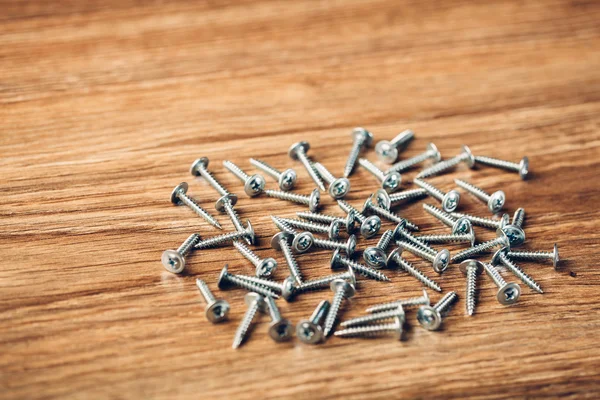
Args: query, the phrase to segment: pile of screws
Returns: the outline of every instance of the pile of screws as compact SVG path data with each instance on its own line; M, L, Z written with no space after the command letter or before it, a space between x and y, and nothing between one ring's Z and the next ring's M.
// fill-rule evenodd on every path
M277 181L279 190L265 189L266 180L260 174L250 175L228 160L222 164L244 184L244 192L249 197L263 195L306 206L309 210L297 212L298 220L270 216L280 232L271 239L271 248L282 252L290 274L281 284L271 279L279 263L273 258L260 259L250 247L255 244L255 234L249 219L243 224L234 207L239 199L219 183L209 171L208 158L200 158L191 165L190 173L206 180L220 195L215 205L217 211L227 214L236 231L204 239L194 232L177 250L166 250L162 256L162 264L170 273L181 274L186 266L185 256L191 251L231 245L255 266L255 276L231 274L226 264L217 280L219 289L234 286L249 291L245 298L247 311L234 337L233 349L242 344L257 313L269 313L272 321L268 334L275 342L292 338L293 325L281 316L275 300L281 297L289 302L302 293L329 288L333 291L332 301L322 300L309 319L301 321L296 325L296 335L303 343L314 344L322 342L331 334L341 337L361 337L390 334L401 340L406 308L419 307L416 315L418 323L427 330L437 330L458 296L455 292L448 292L433 306L425 288L422 296L369 306L367 315L341 322L341 330L334 331L344 300L354 296L357 289L357 275L385 283L391 280L382 271L392 268L406 272L427 288L441 293L441 286L404 258L404 253L410 253L430 263L434 272L442 275L452 263L459 263L458 268L466 277L466 315L475 314L477 278L484 270L498 288L496 298L503 306L518 302L522 288L516 283L507 283L497 267L504 267L535 292L542 293L541 287L516 264L516 260L539 261L550 260L556 269L559 259L557 245L552 252L514 250L526 241L523 226L526 211L519 207L511 221L507 214L490 218L456 212L462 196L456 189L445 193L424 179L447 172L462 162L472 169L477 164L517 172L524 181L529 173L527 156L517 163L481 156L474 156L466 145L458 155L443 161L437 147L432 143L419 155L397 162L398 155L414 137L414 133L408 129L389 141L380 141L374 148L380 163L391 164L385 172L359 154L373 144L373 135L361 127L352 131L353 144L341 179L337 178L320 163L312 161L307 155L310 145L306 142L293 143L288 152L291 159L300 162L317 187L307 195L292 192L298 175L292 168L280 171L263 161L251 158L249 163ZM398 205L430 196L439 202L439 206L423 203L423 209L451 229L449 234L418 235L419 227L391 210ZM307 281L295 257L312 249L324 249L332 252L330 268L342 267L346 271ZM377 179L381 187L366 200L361 211L342 199L350 192L350 177L357 162ZM206 301L206 318L214 324L226 320L230 307L227 301L215 298L204 281L196 279L198 289ZM186 205L213 227L223 229L217 219L187 194L188 185L184 182L175 187L170 200L177 205ZM504 206L505 194L501 190L490 194L471 183L455 178L456 185L481 200L492 214L500 212ZM366 247L362 253L363 263L356 261L357 232L364 238L371 238L379 234L383 218L396 225L395 229L383 231L376 246ZM418 188L400 191L403 182L400 174L426 161L433 161L432 165L420 171L413 182ZM321 206L321 192L327 192L346 216L326 215L318 212ZM477 244L473 226L495 230L496 239ZM431 245L462 243L469 247L451 256L447 249L435 249ZM498 249L487 263L472 259L494 248Z

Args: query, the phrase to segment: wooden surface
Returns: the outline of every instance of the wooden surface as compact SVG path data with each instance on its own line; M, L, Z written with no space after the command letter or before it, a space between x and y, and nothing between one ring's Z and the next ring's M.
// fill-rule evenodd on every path
M330 398L599 397L600 371L598 285L599 221L600 102L600 3L592 1L486 2L371 1L315 2L304 1L142 2L128 0L68 2L0 1L0 258L0 397L8 399L59 398ZM431 180L443 190L453 189L452 177L466 178L487 190L503 189L508 195L507 210L526 207L527 249L549 250L556 241L565 262L557 273L550 264L522 263L523 268L541 284L546 294L538 295L524 287L521 301L514 307L499 306L491 280L482 277L477 315L464 317L464 279L455 266L438 278L424 262L408 257L446 290L456 290L462 298L438 333L420 329L410 311L405 341L332 339L322 346L307 347L295 341L277 345L267 337L268 317L261 318L247 344L237 351L231 349L232 336L245 310L242 290L217 291L216 276L226 261L232 271L250 273L254 270L232 248L204 251L190 255L187 275L175 276L165 271L159 261L162 250L176 247L194 230L207 237L219 233L184 208L170 205L169 193L181 180L190 182L190 192L210 211L218 195L201 180L190 177L188 167L197 156L209 156L215 176L242 198L237 208L243 219L250 218L260 238L257 254L275 256L281 263L277 279L287 276L281 256L269 248L269 239L276 231L268 215L290 216L305 208L270 199L247 199L240 183L222 168L221 161L228 158L249 170L248 157L263 158L278 167L295 167L300 174L299 192L307 193L313 186L301 166L285 156L288 145L299 140L311 141L310 155L340 175L350 147L349 131L355 126L366 126L381 140L409 127L418 135L402 158L420 153L431 140L448 158L465 143L476 153L514 160L529 155L533 177L524 183L516 175L487 168L472 171L460 166L455 173ZM371 304L420 294L421 287L402 272L388 271L393 283L361 281L359 293L344 309L344 318L358 316ZM232 304L231 322L214 327L203 318L204 306L193 282L198 276ZM301 296L294 303L279 302L283 315L294 322L307 318L320 300L333 297L329 290ZM302 271L310 278L329 274L327 251L298 256ZM430 233L448 231L423 211L422 201L398 210ZM352 177L353 191L348 201L359 206L377 183L360 169ZM485 207L465 194L462 209L487 216ZM328 198L324 211L342 215ZM480 241L494 234L477 228ZM225 216L217 217L228 230L232 227ZM403 176L409 183L415 172Z

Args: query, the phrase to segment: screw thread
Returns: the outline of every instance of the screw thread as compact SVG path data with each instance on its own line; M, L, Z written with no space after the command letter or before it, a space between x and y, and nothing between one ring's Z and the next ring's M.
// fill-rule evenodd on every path
M314 162L312 165L313 167L321 177L326 183L330 184L336 180L335 176L328 170L325 166L318 162Z
M209 184L212 187L222 196L225 196L230 195L230 192L221 185L217 180L206 168L202 167L200 167L199 169L198 167L198 172Z
M386 333L391 332L395 332L398 330L398 326L394 323L387 324L382 324L363 326L358 326L345 329L335 332L334 335L338 337L371 337L380 336Z
M205 239L200 241L195 244L195 249L204 249L224 244L228 242L236 240L244 237L246 232L232 232Z
M232 162L228 160L224 160L223 163L224 167L227 169L240 180L244 183L249 179L249 175L246 174L242 169Z
M410 275L412 276L427 287L428 287L441 293L441 287L434 281L426 276L419 270L407 261L397 254L395 254L394 259L398 265Z
M273 322L281 320L281 314L273 298L269 296L265 297L265 299L267 306L271 319Z
M402 192L393 194L389 194L390 202L392 206L393 206L403 201L415 199L423 197L427 195L427 191L421 188L406 190Z
M423 235L416 237L420 240L427 243L462 243L466 242L471 243L474 235L472 234L441 234L437 235Z
M283 253L291 275L293 277L297 284L302 284L303 280L303 276L302 275L298 264L286 239L279 240L279 244Z
M360 212L355 208L344 200L338 199L337 202L339 206L346 214L350 214L352 211L355 215L355 218L361 223L365 222L366 217Z
M328 337L333 328L337 319L338 314L342 303L345 297L345 290L337 290L334 295L331 305L330 310L325 320L324 329L324 335Z
M386 171L387 173L394 172L402 172L430 158L434 157L436 153L430 150L428 150L420 154L405 160L398 162L394 164Z
M198 215L204 219L212 225L220 229L222 229L218 221L203 208L192 198L186 194L181 191L177 193L177 197L188 207Z
M241 242L239 241L233 241L233 246L247 259L255 266L257 267L261 263L261 259L248 247Z
M437 251L431 247L423 240L413 235L409 232L402 228L395 230L401 237L409 242L413 245L417 246L420 249L415 249L415 251L425 251L431 255L431 262L433 258L437 253ZM420 256L420 254L414 253L413 254ZM421 256L423 259L428 259L422 256ZM404 244L401 246L405 247ZM407 250L412 251L407 248Z
M468 154L463 152L463 153L444 161L439 162L421 171L417 176L417 178L425 178L430 177L436 175L457 165L468 157Z
M283 192L285 191L266 189L268 190L264 190L265 194L270 197L293 202L305 205L309 205L311 199L307 196L298 194L290 192Z
M360 165L364 168L374 176L381 182L385 179L385 175L382 170L380 170L377 166L367 159L361 157L358 161Z
M353 269L357 273L363 276L368 278L373 279L380 281L391 281L386 275L372 268L366 266L344 257L340 257L339 261L341 264Z
M476 285L477 267L472 266L468 266L466 271L467 273L466 301L466 312L469 316L473 315L475 311L476 301Z
M433 308L439 312L441 314L442 314L449 310L449 308L452 304L458 300L458 295L453 291L446 293L439 302L434 305Z
M512 221L512 225L514 225L520 228L522 227L524 220L525 216L525 212L524 208L518 208L515 212Z
M344 321L339 325L342 327L351 327L364 325L370 323L387 319L393 318L398 316L404 319L405 314L401 306L400 306L395 309L363 316Z
M309 321L313 323L313 324L320 325L326 317L329 311L331 306L330 302L326 300L322 300L318 305L316 309L314 310L309 319Z
M452 262L459 262L475 256L504 243L503 238L498 238L491 240L462 251L454 255L451 259Z
M378 313L382 312L396 309L400 306L404 308L407 307L413 307L421 305L429 305L429 298L426 296L420 296L418 297L414 297L403 300L396 301L392 302L384 303L372 306L366 309L366 312L371 313Z
M370 210L379 216L397 224L401 224L404 223L406 227L412 230L419 230L419 227L413 223L399 216L393 212L377 205L372 202L370 202L368 206Z
M507 251L507 256L512 259L515 259L527 261L535 261L552 260L554 257L554 253L545 251Z
M343 223L345 222L344 218L339 217L335 216L318 213L307 211L299 211L301 212L296 212L297 216L303 219L315 222L328 223L332 223L338 221Z
M295 229L285 222L280 218L275 216L271 216L272 221L273 221L276 226L280 231L290 233L294 235L297 235L298 233Z
M419 244L399 240L395 243L404 250L406 250L415 255L425 260L432 262L434 261L436 252L434 249L432 254L429 249L422 248Z
M407 129L403 131L402 131L391 140L390 139L390 143L396 147L398 147L403 146L409 142L413 139L414 139L414 133L411 129Z
M211 304L215 302L216 300L210 289L206 283L206 282L200 279L196 279L196 284L201 294L205 300L206 304Z
M281 175L281 172L275 168L263 161L258 159L250 158L250 163L257 168L268 175L277 180L279 180Z
M417 178L413 182L428 192L429 195L440 201L443 201L443 196L444 198L445 193L431 184L422 180Z
M489 218L482 217L456 212L449 213L452 217L459 218L463 217L467 219L474 225L485 227L493 229L499 229L502 225L502 220L496 220Z
M538 292L539 293L543 293L543 291L538 283L531 277L527 274L518 266L504 254L500 254L499 258L502 264L514 274L518 278L530 288Z
M423 204L423 208L431 215L438 219L444 224L450 227L455 223L457 219L450 214L435 206L428 204Z
M317 233L328 233L329 229L329 226L315 223L313 222L300 220L296 219L292 219L282 218L282 220L291 226L299 229L303 229L309 231Z
M317 247L330 250L334 250L339 249L345 252L348 250L345 242L330 240L315 238L313 240L313 245Z
M227 200L223 202L223 206L227 215L228 215L231 221L235 228L238 232L244 232L244 228L241 220L230 201L228 200Z
M484 268L489 277L490 277L497 287L502 287L506 285L506 281L504 279L500 274L496 268L492 265L488 263L483 263Z
M248 283L252 284L256 286L265 288L271 291L271 293L279 294L282 293L282 284L274 281L253 276L237 274L234 275L230 274L230 275L235 277L235 278ZM272 294L266 294L260 293L266 296L270 296L273 297Z
M302 148L298 148L296 153L299 161L301 162L313 181L317 184L318 187L321 191L325 191L325 187L323 182L320 177L312 166L310 161L307 156L305 152Z
M353 170L364 142L364 138L360 137L354 141L347 160L344 170L344 177L347 178L350 176Z
M249 276L242 276L238 275L228 274L226 277L227 281L234 285L247 290L251 292L255 292L260 294L264 296L270 296L274 298L279 298L278 294L272 290L261 284L255 283L252 278L260 279Z
M185 257L191 250L200 240L200 235L199 235L195 233L191 235L178 247L177 251L181 256Z
M520 164L512 162L484 156L475 156L475 161L478 163L507 170L517 172L520 170Z
M478 198L483 201L487 203L490 199L490 195L480 188L470 183L460 179L455 179L455 183L460 187L464 189Z
M328 288L331 282L337 279L347 280L352 278L352 274L348 272L333 274L321 278L305 281L298 286L298 290L302 292L311 291L315 290Z
M376 247L380 249L385 252L389 246L390 243L393 238L393 231L391 230L386 230L382 235L376 245Z
M234 338L232 347L235 349L239 347L243 342L255 316L259 309L259 303L255 300L249 307L246 312L242 321L236 331Z

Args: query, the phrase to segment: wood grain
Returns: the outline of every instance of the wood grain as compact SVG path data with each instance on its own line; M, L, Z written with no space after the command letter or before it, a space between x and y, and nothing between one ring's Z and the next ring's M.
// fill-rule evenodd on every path
M596 334L600 326L599 289L600 213L594 202L600 197L597 175L600 170L600 3L592 1L348 1L338 2L292 1L152 2L124 1L0 1L0 258L0 398L43 398L432 398L599 397L600 359ZM267 336L268 317L259 320L248 343L236 352L230 348L234 332L245 310L242 290L217 291L216 276L226 261L234 271L249 273L253 270L232 248L193 253L185 276L172 276L159 265L161 251L177 246L194 230L207 237L218 233L186 209L169 204L170 189L183 180L204 207L212 210L217 195L206 183L189 175L188 166L197 156L209 156L214 174L231 190L242 195L242 185L219 164L227 158L250 170L248 157L262 158L278 167L295 167L300 175L298 191L307 193L313 186L301 166L286 157L287 145L302 139L311 142L310 155L340 175L350 147L349 131L363 125L383 140L410 126L418 136L401 157L417 154L432 140L448 158L467 143L475 153L513 160L529 155L533 177L524 183L516 175L488 168L464 169L431 180L444 191L454 187L452 177L466 178L487 190L503 189L508 195L507 210L526 207L527 248L549 250L556 241L565 260L558 273L548 264L521 263L546 291L540 296L526 289L517 307L500 307L490 280L482 277L476 317L464 317L464 278L455 267L437 279L445 290L456 290L462 298L438 333L418 328L411 312L405 341L330 339L324 346L308 347L296 342L275 345ZM358 316L371 304L419 294L421 288L402 272L388 271L393 283L361 281L359 294L344 309L344 317ZM269 248L269 238L276 232L268 215L292 216L304 208L271 199L242 199L237 208L242 218L250 218L260 239L257 254L282 257ZM232 304L231 322L216 327L206 322L194 280L200 277ZM308 317L318 302L333 295L328 291L304 295L292 303L279 302L284 316L295 322ZM310 279L329 273L327 251L298 256L303 271ZM364 170L356 170L350 202L358 206L378 185ZM398 210L428 232L446 231L416 203ZM485 206L465 195L463 210L486 215ZM493 232L477 229L480 241L493 237ZM432 278L429 264L410 258ZM341 213L327 198L325 212ZM228 219L218 216L226 229L231 229ZM283 263L276 278L286 277ZM360 247L377 242L361 240ZM415 172L403 176L410 183Z

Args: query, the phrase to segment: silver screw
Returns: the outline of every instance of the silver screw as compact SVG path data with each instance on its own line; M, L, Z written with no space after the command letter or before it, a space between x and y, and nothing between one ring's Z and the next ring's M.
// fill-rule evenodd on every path
M383 140L378 142L375 147L375 151L379 159L384 163L391 164L397 160L399 151L397 150L401 147L405 147L414 137L414 132L409 129L403 131L396 136L390 141Z
M430 301L429 297L425 289L423 289L423 296L414 297L403 300L379 304L370 307L366 309L366 312L371 313L377 313L392 310L400 306L404 308L407 307L412 307L422 305L429 305Z
M522 227L524 220L525 216L525 212L524 208L518 208L513 215L512 224L518 227Z
M540 251L509 251L507 254L508 257L512 259L531 261L536 261L551 260L555 269L557 269L560 260L559 256L558 247L555 242L554 247L552 252Z
M238 232L243 232L244 228L242 222L234 208L234 206L237 202L238 199L236 195L230 194L219 198L215 204L215 208L220 212L225 212L229 217L234 226ZM243 239L249 244L254 244L255 238L254 234ZM251 224L249 220L247 220L247 224Z
M384 268L386 265L386 257L387 259L386 251L394 235L394 231L390 230L386 230L382 235L376 245L366 248L363 252L363 258L367 265L370 267L378 269Z
M326 240L322 239L314 238L314 246L325 249L332 250L340 250L345 252L348 257L352 257L356 249L357 241L355 235L350 235L348 239L345 243L340 241Z
M296 335L302 343L311 344L316 344L322 341L324 337L323 334L323 329L321 324L328 314L330 307L329 301L323 300L318 305L309 319L300 321L297 325L296 330Z
M355 292L355 289L353 285L344 280L335 280L331 282L330 287L334 294L330 310L325 320L324 327L324 335L325 337L329 336L333 329L339 313L341 305L344 299L348 299L354 296Z
M352 268L354 272L368 278L380 281L391 281L386 275L375 269L363 265L345 257L341 256L339 250L335 250L330 260L330 265L332 269L342 266Z
M462 251L456 254L451 258L451 262L456 263L470 258L474 256L482 253L486 251L495 247L501 247L510 246L510 242L508 236L501 228L496 231L497 235L495 239L485 242L481 243L478 245Z
M328 225L320 224L314 222L295 219L279 218L291 226L295 228L301 229L315 233L327 234L329 239L338 239L340 236L340 232L343 225L339 220L335 220L335 221Z
M493 158L484 156L476 156L474 160L478 163L510 171L519 173L521 179L525 180L529 172L529 164L528 157L523 157L519 163L515 163L498 159Z
M475 237L473 229L469 233L455 234L426 235L415 236L420 240L429 244L454 243L468 243L473 247L475 243Z
M352 171L353 170L357 159L360 152L363 147L370 147L372 143L373 139L372 133L363 128L358 127L353 130L351 134L353 139L353 144L346 164L344 170L344 177L347 178L351 175Z
M417 178L418 179L414 179L414 183L427 191L430 196L436 199L441 202L443 210L447 212L451 212L455 210L458 206L460 201L460 193L455 190L450 190L449 192L445 193L429 183Z
M225 160L223 163L224 167L230 171L234 175L244 183L244 190L246 194L250 197L254 197L262 193L264 189L265 184L265 180L261 175L257 174L250 176L247 174L239 167L231 161Z
M262 259L255 254L252 250L241 242L237 241L233 241L233 246L247 259L256 267L255 275L258 277L264 278L272 276L275 271L277 267L277 261L274 259L269 257L269 258Z
M431 262L434 270L436 272L439 274L443 273L447 268L449 264L450 260L450 254L447 249L443 249L438 252L434 250L434 254L421 247L412 243L404 242L397 242L400 249L409 251L411 253L423 259Z
M508 249L504 248L497 250L491 260L491 264L495 266L499 264L503 265L509 270L525 284L530 288L535 291L539 293L543 293L543 291L538 283L532 278L528 275L517 265L507 256Z
M462 262L459 266L459 270L465 275L467 279L466 294L466 314L470 316L474 315L476 304L476 292L477 276L481 274L483 270L483 265L480 261L469 259Z
M244 231L240 232L234 232L216 236L206 239L200 241L195 244L194 248L198 250L220 246L243 238L246 237L253 237L254 233L253 229L249 221Z
M463 234L468 233L472 231L472 224L470 220L466 218L462 217L455 217L436 207L432 205L428 204L423 204L423 208L429 213L446 225L452 228L452 234Z
M209 184L212 187L222 196L225 196L230 194L212 175L207 169L209 162L209 158L203 157L198 159L193 162L190 168L190 173L194 176L202 176Z
M469 168L473 168L475 164L475 158L470 150L468 146L462 146L462 152L458 155L454 157L444 161L439 162L421 171L417 176L417 178L425 178L430 177L436 175L453 167L464 161L469 167Z
M359 164L379 180L382 189L389 193L395 192L400 187L402 179L400 173L393 171L386 174L371 162L367 159L361 158L359 160Z
M314 189L310 196L293 193L275 190L265 190L264 193L269 197L276 198L300 204L307 205L310 211L315 212L319 208L320 204L320 194L318 189Z
M307 211L299 211L301 212L296 212L297 216L303 219L315 222L328 223L332 224L337 221L341 222L348 233L352 233L355 228L355 224L356 220L354 211L347 214L346 218L329 215Z
M496 298L498 302L504 305L511 305L517 302L520 296L521 291L519 285L515 283L507 283L493 265L486 263L482 263L485 270L488 275L499 289L497 293Z
M165 269L170 272L178 274L184 270L186 263L185 257L192 249L200 239L200 235L196 234L192 234L187 238L177 250L167 250L163 252L161 257L161 261Z
M352 268L348 266L348 271L341 273L328 275L323 277L311 280L305 281L297 287L298 292L301 293L327 288L328 288L333 280L340 279L346 280L356 287L357 282L356 277Z
M397 224L405 224L406 227L417 232L420 228L415 224L403 218L392 212L387 209L373 203L373 194L364 202L362 213L364 214L368 212L371 212L379 216Z
M435 249L431 247L425 242L413 235L404 228L405 224L401 223L396 226L394 233L394 239L398 242L402 242L407 241L421 248L428 253L433 254L431 255L438 253Z
M303 282L303 278L299 267L292 253L292 250L290 246L294 238L293 234L286 232L280 232L272 237L271 242L271 247L276 250L284 252L283 253L291 275L294 279L297 284L301 284Z
M218 221L207 211L198 204L197 204L195 200L187 195L188 185L185 181L177 185L171 194L171 202L176 205L184 204L187 206L198 215L215 227L219 229L223 229L222 228Z
M498 212L503 208L506 198L505 194L501 189L491 194L489 194L480 188L468 182L459 179L455 179L455 183L460 187L466 190L473 195L487 204L488 209L494 214Z
M245 302L248 308L235 334L232 347L233 349L237 349L242 343L245 339L247 335L249 329L255 316L258 311L265 312L265 303L264 299L260 294L256 293L247 293L245 297Z
M391 252L388 256L387 265L390 266L396 265L402 269L415 278L423 284L428 287L439 292L442 290L437 283L426 276L419 270L407 261L401 257L402 250L399 246Z
M447 312L452 304L458 299L458 295L453 291L448 293L437 303L433 306L423 306L419 308L417 315L417 319L420 325L424 328L431 331L439 329L443 319L442 315Z
M342 210L348 214L352 212L355 216L356 220L361 223L360 231L361 235L365 238L370 238L374 236L379 232L381 225L381 219L377 216L371 216L367 217L361 213L355 208L348 203L343 200L337 200L338 205Z
M496 230L496 229L503 228L510 223L510 218L508 214L503 214L499 220L476 216L468 214L456 212L453 212L449 214L455 218L466 218L474 225Z
M272 321L269 327L269 336L276 342L282 342L291 339L293 326L289 320L282 318L279 310L273 298L271 297L266 297L265 300Z
M403 322L402 317L396 316L393 322L388 324L381 324L353 327L338 331L333 334L337 337L368 337L379 336L386 333L393 333L395 338L398 340L402 340L403 328Z
M242 279L242 277L237 275L231 274L228 271L228 266L226 263L219 276L218 281L218 285L219 289L225 289L229 285L233 285L247 290L251 292L259 293L264 296L270 296L276 298L280 297L274 291L260 284L258 284L247 279Z
M387 171L387 173L394 171L398 172L402 172L428 159L433 159L437 164L441 159L441 155L438 149L433 143L429 143L425 152L413 157L399 162L392 165Z
M279 188L284 191L291 190L295 185L297 178L296 172L292 169L287 169L284 171L280 171L263 161L254 158L250 158L250 163L254 166L273 178L278 181Z
M331 197L335 199L343 198L350 190L351 186L350 181L346 178L335 178L335 176L321 164L317 162L312 164L313 166L326 183L328 183L328 192Z
M281 231L293 234L294 238L292 242L292 249L298 253L303 253L309 250L313 245L315 239L311 232L303 232L299 233L288 224L281 219L275 216L271 216L271 218L274 223Z
M363 316L344 321L339 325L342 327L348 327L359 326L391 318L400 317L403 322L405 318L405 314L402 306L397 306L395 309Z
M258 278L253 276L243 275L233 275L240 280L249 283L257 285L257 286L269 289L272 293L280 293L284 299L288 302L292 301L299 292L293 277L289 276L282 281L284 282L281 283L262 278ZM264 296L272 296L272 294L267 294Z
M317 173L313 168L310 161L307 156L306 153L310 148L309 142L300 142L292 144L289 149L288 152L289 157L294 160L298 160L301 162L313 181L317 184L318 188L322 191L326 191L325 190L324 184L321 179Z
M217 323L223 321L227 318L230 307L229 303L227 301L220 299L216 299L210 290L208 286L204 281L200 279L196 279L196 284L206 303L205 311L205 315L208 320L213 323Z
M426 190L419 188L402 191L404 192L389 194L383 189L378 189L373 195L379 207L381 207L388 210L392 207L400 203L408 200L412 200L427 196L428 194Z

